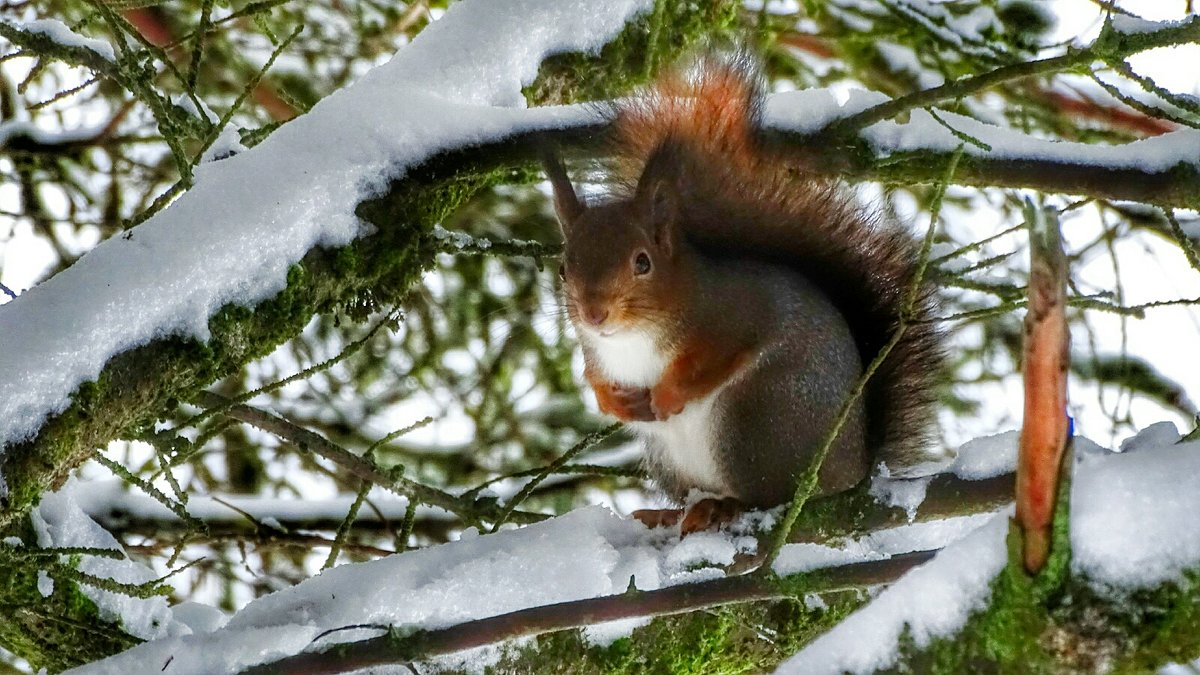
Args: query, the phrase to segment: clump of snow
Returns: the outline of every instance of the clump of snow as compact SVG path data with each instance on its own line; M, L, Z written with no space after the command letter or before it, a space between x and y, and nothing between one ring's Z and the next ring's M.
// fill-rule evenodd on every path
M106 60L115 63L115 55L111 44L103 40L85 37L74 32L66 25L60 21L53 19L40 19L17 24L16 27L31 33L46 35L56 43L66 46L86 48L96 53Z
M944 77L939 73L921 64L912 48L892 42L882 40L875 43L875 48L892 72L913 76L919 88L926 89L940 86L945 83Z
M765 121L770 126L802 133L810 133L820 130L838 118L847 117L887 101L888 97L882 93L858 89L852 90L849 97L840 103L831 89L807 89L776 93L767 98L764 110Z
M933 560L915 569L878 595L871 603L857 611L781 665L777 673L811 675L873 672L894 665L898 657L897 645L906 631L918 648L928 645L933 639L951 634L964 624L971 612L983 607L990 596L990 582L1004 567L1007 557L1005 543L1009 513L994 515L986 525L940 552Z
M201 161L205 163L228 158L247 150L246 146L242 144L240 133L237 128L232 125L227 125L203 154Z
M43 548L66 547L82 547L121 550L116 539L83 512L73 497L70 482L67 487L57 493L47 493L31 514L32 523L37 536L37 543ZM171 613L165 597L138 598L80 583L80 591L94 603L102 620L120 625L126 633L150 641L180 630L171 620ZM155 581L156 575L148 568L131 560L82 555L77 570L94 576L134 585ZM53 589L52 582L46 585L39 574L38 588L45 596Z
M1100 584L1128 588L1144 588L1179 579L1182 572L1200 565L1200 482L1200 442L1175 443L1168 440L1154 447L1139 445L1137 451L1090 457L1079 465L1073 482L1070 531L1073 569Z
M1135 34L1155 32L1165 29L1182 27L1184 25L1197 20L1197 16L1191 16L1185 19L1170 21L1153 21L1126 14L1114 14L1110 19L1110 23L1115 32L1126 34Z
M473 237L463 232L451 231L445 229L439 225L436 225L433 230L433 235L440 240L447 241L458 250L474 247L482 249L486 249L490 248L492 242L490 240Z
M0 448L31 437L45 418L66 409L69 395L83 382L95 379L111 356L172 334L208 340L208 318L227 303L251 307L284 289L289 268L314 246L340 246L367 232L354 213L356 205L431 155L448 148L468 146L516 132L594 121L596 113L583 107L525 109L521 87L533 80L544 57L561 52L597 52L635 15L653 7L651 0L617 0L602 3L556 0L466 0L453 5L386 64L371 71L353 85L320 101L310 112L286 124L253 149L195 168L195 185L168 208L122 236L105 241L66 270L0 307Z
M1018 453L1020 432L1013 430L971 440L961 446L957 456L949 471L963 480L982 480L1015 471Z
M778 574L789 575L832 566L883 559L898 554L937 549L957 540L974 531L990 520L994 514L983 513L967 516L912 524L869 533L861 537L845 541L836 546L811 543L785 544L772 569Z
M217 608L195 602L182 602L172 607L172 617L176 622L185 626L194 633L199 634L210 633L219 629L225 625L229 617Z
M1174 422L1162 421L1150 425L1142 429L1135 435L1121 442L1119 451L1123 453L1136 452L1148 449L1155 449L1177 443L1182 438Z
M39 570L37 578L37 588L40 594L44 597L48 597L52 595L54 590L54 581L45 570Z
M891 477L886 465L881 464L879 470L871 479L869 494L882 504L893 507L904 509L910 522L915 516L918 508L925 499L927 489L932 477L926 476L915 478L902 478L896 479Z

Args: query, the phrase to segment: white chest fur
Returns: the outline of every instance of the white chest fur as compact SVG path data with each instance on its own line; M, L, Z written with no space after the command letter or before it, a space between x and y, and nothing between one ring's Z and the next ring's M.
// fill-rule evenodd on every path
M726 493L725 483L716 459L714 420L714 406L723 386L702 399L692 401L679 413L664 421L631 423L630 427L646 440L648 460L652 465L659 465L667 473L678 476L681 483L718 494ZM629 331L610 336L589 335L584 339L591 350L602 373L613 382L635 387L652 387L658 383L669 361L669 355L661 352L653 339L646 334Z
M652 336L636 331L622 331L611 336L589 335L586 339L594 354L600 369L609 380L630 386L647 387L655 385L659 380L668 362L668 356L661 352Z

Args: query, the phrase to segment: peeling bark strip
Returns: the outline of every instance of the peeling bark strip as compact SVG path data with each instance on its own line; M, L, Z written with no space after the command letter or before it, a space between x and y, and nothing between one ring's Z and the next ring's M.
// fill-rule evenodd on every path
M1067 266L1056 214L1026 204L1027 220L1030 230L1031 270L1029 286L1029 308L1025 319L1024 370L1025 399L1023 428L1021 432L1016 490L1016 520L1023 533L1023 560L1026 571L1032 574L1040 571L1049 557L1052 525L1068 432L1066 383L1069 360L1069 334L1065 315Z

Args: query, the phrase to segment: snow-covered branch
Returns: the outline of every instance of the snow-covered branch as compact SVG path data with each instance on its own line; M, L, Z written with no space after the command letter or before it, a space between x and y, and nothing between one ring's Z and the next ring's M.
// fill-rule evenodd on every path
M470 649L572 628L583 628L616 621L644 620L722 606L768 600L778 600L805 594L817 594L860 589L889 583L933 557L933 552L922 551L897 555L883 560L860 562L823 570L809 579L776 579L750 575L730 576L641 592L633 586L623 594L603 596L534 607L438 629L398 635L387 628L384 635L338 646L327 651L307 652L242 671L241 675L272 675L301 672L317 675L344 673L372 666L413 663Z
M644 73L627 71L641 61L609 52L603 64L594 60L601 47L623 34L619 49L642 55L683 43L706 28L701 21L712 9L705 3L683 5L672 14L645 15L649 2L571 3L512 0L508 3L459 3L388 63L284 126L252 150L196 168L197 184L171 207L127 233L104 242L75 265L0 308L0 476L0 525L26 512L45 488L59 482L95 448L114 438L136 434L142 420L158 415L169 400L189 398L197 389L298 333L314 314L402 296L433 251L417 246L436 222L482 184L499 179L493 168L508 156L490 158L476 147L518 133L537 135L544 130L591 125L594 114L581 108L526 109L520 87L534 80L546 55L572 51L590 54L587 87L616 86ZM557 96L572 90L559 72ZM649 37L675 36L649 45Z

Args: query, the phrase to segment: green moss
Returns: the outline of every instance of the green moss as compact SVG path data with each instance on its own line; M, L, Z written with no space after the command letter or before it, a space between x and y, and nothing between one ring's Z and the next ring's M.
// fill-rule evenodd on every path
M27 557L17 554L20 550L0 544L0 645L30 662L34 667L56 672L132 647L138 640L122 632L119 628L100 619L94 603L81 593L76 584L57 579L50 597L43 597L37 587L39 566ZM22 527L8 532L4 536L17 536L28 543L36 540L31 526L27 520Z
M663 65L670 65L677 56L692 48L702 37L712 41L727 40L738 36L740 4L726 0L698 0L694 2L672 2L668 0L657 0L652 10L639 16L614 40L605 45L598 56L576 53L556 55L545 60L535 82L525 89L527 99L552 103L564 103L611 98L649 81Z

